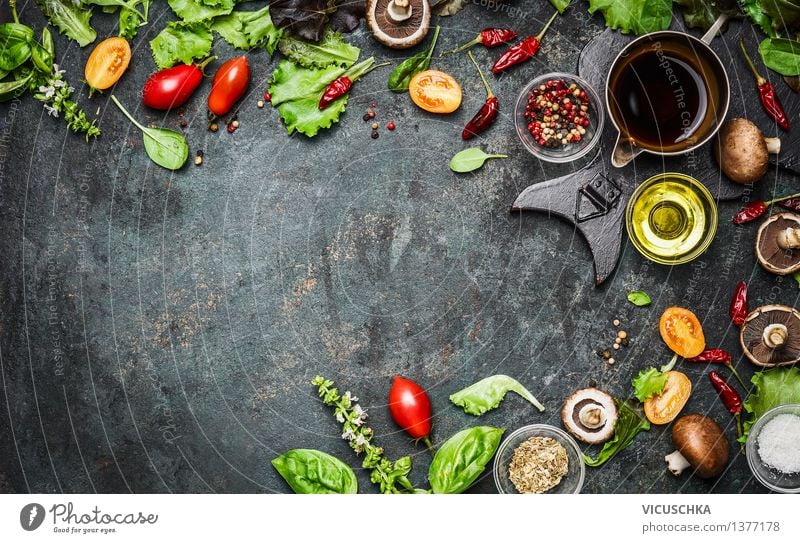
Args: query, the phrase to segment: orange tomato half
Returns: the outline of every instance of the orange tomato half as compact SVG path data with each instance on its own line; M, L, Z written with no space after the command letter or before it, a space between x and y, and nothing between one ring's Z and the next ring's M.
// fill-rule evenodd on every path
M129 43L124 38L112 37L101 42L93 50L85 66L85 79L93 89L102 90L108 89L116 83L128 67L131 57L131 51Z
M667 424L675 419L686 404L691 393L692 387L691 382L685 374L677 371L669 371L667 374L667 379L665 387L661 394L652 396L644 401L644 407L645 415L650 422L657 425Z
M461 87L453 77L447 73L435 70L426 70L415 75L410 82L409 90L412 101L418 106L428 112L442 114L452 113L460 106L462 99Z
M689 310L678 307L671 307L666 309L660 319L659 328L662 339L673 352L684 358L692 358L702 353L705 348L705 339L701 324L697 317Z

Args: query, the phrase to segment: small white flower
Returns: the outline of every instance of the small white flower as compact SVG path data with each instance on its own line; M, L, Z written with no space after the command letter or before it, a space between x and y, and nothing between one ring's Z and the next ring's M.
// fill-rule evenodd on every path
M54 117L58 117L59 115L58 111L53 107L47 104L44 104L43 108L47 111L48 115L50 115Z
M336 420L340 423L344 423L345 419L343 414L340 412L336 412L335 416Z
M341 438L348 441L352 441L356 436L352 429L347 429L342 434Z
M55 93L55 89L52 85L50 86L40 86L39 88L39 92L44 94L44 96L48 99L52 98Z
M356 417L354 418L353 423L357 425L361 425L367 418L367 413L358 403L353 407L353 411Z
M344 395L344 397L348 400L352 402L357 402L359 398L353 395L352 395L350 391L346 391Z
M68 93L71 94L75 91L75 88L71 86L70 85L67 89Z
M58 79L59 78L65 73L65 70L63 70L59 69L59 65L55 64L53 66L53 76Z
M358 447L362 447L366 446L369 442L362 434L358 434L356 437L356 444Z
M56 80L53 82L53 86L56 88L60 88L66 86L66 84L64 80L58 79L60 80Z

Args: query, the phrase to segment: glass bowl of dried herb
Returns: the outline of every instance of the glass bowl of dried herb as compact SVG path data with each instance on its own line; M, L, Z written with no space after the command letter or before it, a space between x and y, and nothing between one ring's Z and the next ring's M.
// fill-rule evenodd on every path
M522 427L512 433L503 441L495 457L494 468L494 481L499 492L505 494L536 493L567 494L577 494L581 491L585 476L585 466L580 448L571 436L559 428L545 424L535 424Z

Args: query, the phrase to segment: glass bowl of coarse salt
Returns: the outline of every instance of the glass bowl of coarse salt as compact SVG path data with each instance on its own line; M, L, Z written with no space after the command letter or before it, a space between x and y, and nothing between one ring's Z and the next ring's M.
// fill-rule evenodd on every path
M781 493L800 493L800 404L788 404L773 408L760 417L750 429L746 444L746 455L750 469L760 483L771 490Z

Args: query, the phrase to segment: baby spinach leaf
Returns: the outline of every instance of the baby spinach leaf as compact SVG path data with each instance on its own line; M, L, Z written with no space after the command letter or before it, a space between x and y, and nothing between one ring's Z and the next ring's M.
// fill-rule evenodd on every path
M795 76L800 75L800 42L793 40L782 38L767 38L760 43L759 48L760 55L765 65L771 69L785 76Z
M298 38L290 34L285 34L278 42L278 48L283 55L297 64L309 68L323 68L333 65L349 67L357 60L360 53L360 49L347 43L338 32L328 29L318 43Z
M412 78L418 73L428 69L438 38L441 27L437 26L434 33L431 44L427 50L420 52L405 60L396 66L390 75L388 82L388 88L394 92L398 93L407 92Z
M428 478L434 494L455 494L463 492L480 476L494 455L500 443L504 429L487 426L477 426L460 431L447 440L437 451L430 466Z
M121 104L113 94L111 99L123 113L143 134L144 147L151 160L157 164L167 169L176 170L183 166L188 157L188 146L183 135L175 131L162 128L147 128L134 119Z
M647 293L643 291L633 291L627 294L627 300L637 306L643 307L651 305L651 299Z
M603 15L607 26L619 30L625 34L632 32L637 35L641 35L669 28L672 18L672 0L589 0L589 12L594 13L599 10Z
M545 407L524 387L516 380L506 375L493 375L475 383L464 389L452 394L449 398L454 404L463 408L466 413L478 416L498 406L503 400L507 392L511 391L520 395L540 410L544 411Z
M488 154L476 147L463 150L453 156L450 162L450 167L452 171L459 173L467 173L479 169L488 159L495 158L507 158L509 155L499 154Z
M605 443L595 459L586 454L583 455L584 463L590 467L598 467L602 465L626 448L631 444L638 433L650 430L650 424L642 414L638 408L632 406L630 402L626 400L625 401L615 398L615 402L619 412L617 423L616 422L614 437L609 441Z
M309 449L294 449L272 460L273 466L294 491L299 494L357 494L357 479L351 468L335 457L321 451Z

